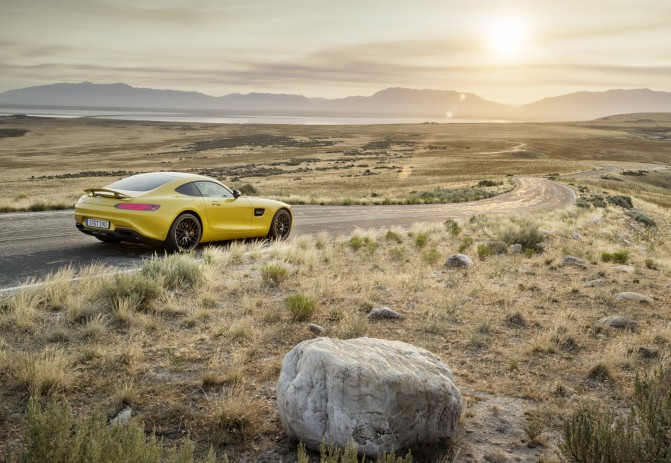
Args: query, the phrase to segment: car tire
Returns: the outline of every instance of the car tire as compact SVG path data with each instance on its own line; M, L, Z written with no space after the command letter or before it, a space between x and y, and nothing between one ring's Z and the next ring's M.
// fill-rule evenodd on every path
M106 236L93 235L98 239L98 240L104 243L115 244L121 243L122 240L117 238Z
M288 210L284 209L280 209L275 214L271 222L270 228L267 236L269 239L284 240L289 236L292 226L292 217Z
M198 246L202 237L202 225L199 219L194 214L188 213L183 213L177 217L171 226L164 246L171 251L179 251L181 252L193 250Z

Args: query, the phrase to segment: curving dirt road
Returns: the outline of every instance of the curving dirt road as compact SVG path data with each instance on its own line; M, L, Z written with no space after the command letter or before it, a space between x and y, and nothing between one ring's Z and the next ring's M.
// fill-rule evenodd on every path
M107 245L77 231L74 226L72 210L34 213L13 213L0 215L0 289L14 287L32 278L41 278L67 265L79 267L101 262L121 269L135 267L142 259L150 257L157 249L148 247L128 244L118 245ZM518 178L516 189L508 193L481 201L452 204L401 206L294 206L294 229L292 235L310 234L322 231L335 232L348 232L356 228L364 228L397 225L409 225L415 222L432 222L483 214L493 215L531 213L566 207L575 202L575 192L569 187L542 178Z

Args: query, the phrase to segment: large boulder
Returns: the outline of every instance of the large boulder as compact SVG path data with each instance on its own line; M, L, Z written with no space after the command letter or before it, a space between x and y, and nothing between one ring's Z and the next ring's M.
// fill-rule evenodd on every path
M473 265L473 261L467 256L463 254L457 253L459 254L454 254L448 257L443 265L448 268L453 268L457 267L460 268L469 267Z
M281 421L288 435L303 442L308 448L318 450L321 443L345 447L352 438L361 453L371 456L412 447L422 443L434 442L452 435L458 424L464 400L447 365L429 351L403 342L366 338L343 340L327 338L318 338L301 342L285 356L282 364L277 391L278 408Z

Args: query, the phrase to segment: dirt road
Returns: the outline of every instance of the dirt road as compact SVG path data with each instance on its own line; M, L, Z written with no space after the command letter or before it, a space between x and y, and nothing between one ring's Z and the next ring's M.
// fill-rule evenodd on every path
M99 262L121 269L136 267L142 259L149 258L158 249L130 244L114 245L104 244L77 231L74 226L72 210L48 212L0 214L0 289L17 286L32 278L41 278L69 264L77 268ZM294 228L292 236L321 232L344 233L355 229L396 225L409 225L415 222L433 222L482 214L494 215L532 213L567 207L575 201L575 194L569 187L541 178L518 178L516 189L508 193L481 201L452 204L401 206L294 206Z

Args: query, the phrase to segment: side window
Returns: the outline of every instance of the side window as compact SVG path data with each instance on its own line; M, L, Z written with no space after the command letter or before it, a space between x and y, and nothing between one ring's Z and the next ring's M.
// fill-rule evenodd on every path
M174 190L180 193L189 196L194 196L199 197L203 195L201 193L193 181L192 183L189 183L182 185Z
M228 190L222 186L218 184L211 182L204 181L200 182L194 182L204 197L233 198L233 194Z

